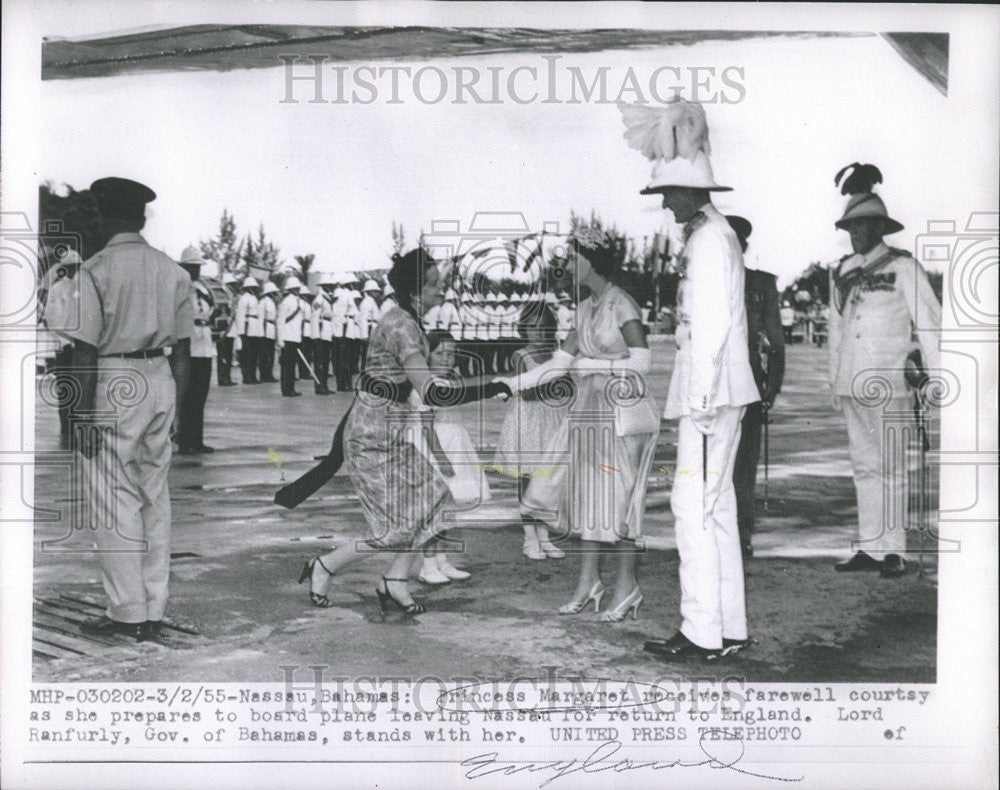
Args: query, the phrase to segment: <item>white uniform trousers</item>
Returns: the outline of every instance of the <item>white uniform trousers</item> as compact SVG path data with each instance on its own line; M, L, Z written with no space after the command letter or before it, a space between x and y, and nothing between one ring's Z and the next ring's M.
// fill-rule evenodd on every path
M109 600L106 616L118 621L132 623L162 619L167 602L170 555L171 509L168 480L172 451L170 431L175 412L176 387L166 356L145 359L107 358L99 362L96 402L97 411L115 413L117 420L114 430L104 434L104 442L94 459L83 459L90 509L90 526L95 532L104 587Z
M747 632L743 567L737 517L736 496L732 476L740 438L742 415L746 407L718 407L713 434L707 436L707 483L703 486L703 448L702 435L688 416L679 417L677 463L671 496L680 564L682 633L698 646L710 649L722 648L722 638L746 640Z
M846 422L857 498L859 531L857 542L852 545L852 551L861 550L878 560L883 560L887 553L905 555L907 512L907 446L917 430L912 415L912 404L909 398L891 398L888 403L871 406L851 397L839 396Z

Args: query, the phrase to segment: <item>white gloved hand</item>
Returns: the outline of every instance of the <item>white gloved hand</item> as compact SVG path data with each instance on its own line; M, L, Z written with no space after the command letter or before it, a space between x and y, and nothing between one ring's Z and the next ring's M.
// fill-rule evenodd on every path
M690 417L696 428L702 435L711 435L715 429L716 410L712 409L708 411L692 411Z

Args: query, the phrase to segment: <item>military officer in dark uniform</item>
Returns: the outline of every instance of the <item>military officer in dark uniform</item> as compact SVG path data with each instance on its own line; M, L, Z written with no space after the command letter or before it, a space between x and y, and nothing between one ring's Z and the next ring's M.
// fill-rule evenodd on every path
M774 274L748 268L745 272L745 295L750 363L761 400L748 405L742 419L741 436L733 473L733 479L737 501L737 514L741 545L744 557L752 556L752 535L754 531L754 499L761 440L761 428L782 385L785 364L784 339L780 316L779 297ZM748 245L748 238L752 231L752 223L740 216L733 215L725 217L736 234L744 254Z

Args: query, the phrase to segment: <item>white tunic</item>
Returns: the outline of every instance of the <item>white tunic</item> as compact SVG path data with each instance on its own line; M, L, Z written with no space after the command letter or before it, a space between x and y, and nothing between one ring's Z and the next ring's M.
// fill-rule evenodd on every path
M302 329L305 318L302 308L303 302L295 293L287 293L283 298L278 308L277 325L277 340L280 345L288 342L295 343L301 342L303 336Z

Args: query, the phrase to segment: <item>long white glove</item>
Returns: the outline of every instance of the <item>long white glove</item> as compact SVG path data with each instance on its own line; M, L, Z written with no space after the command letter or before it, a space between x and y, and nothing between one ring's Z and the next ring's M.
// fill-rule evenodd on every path
M574 371L584 376L599 373L609 373L632 372L641 376L651 371L651 353L649 348L629 348L629 356L622 359L597 359L589 357L577 357L574 364Z
M574 361L574 356L559 348L553 355L551 359L524 373L509 377L501 377L494 380L507 384L513 392L530 389L538 385L547 374L552 378L557 378L571 369Z

